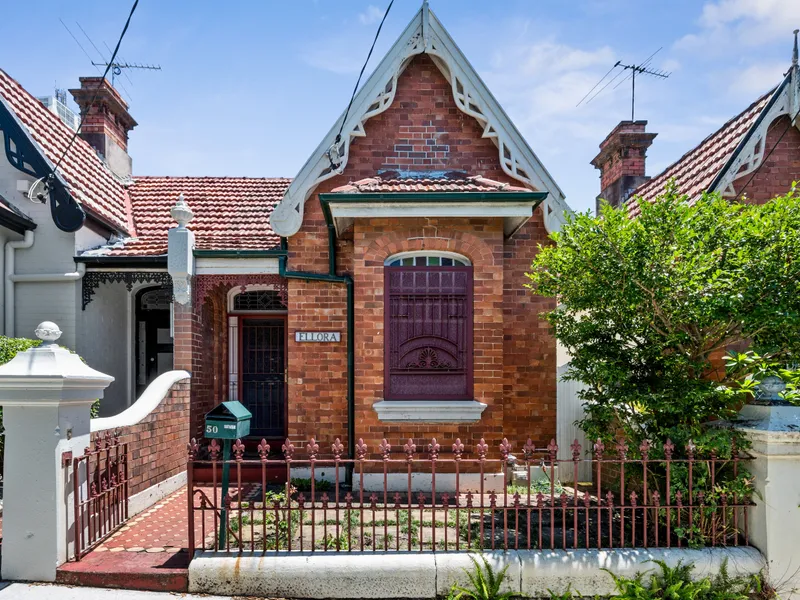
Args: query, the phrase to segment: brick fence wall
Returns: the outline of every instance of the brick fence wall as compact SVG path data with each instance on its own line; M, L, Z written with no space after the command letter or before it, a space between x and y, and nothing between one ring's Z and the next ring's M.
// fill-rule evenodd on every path
M120 442L128 444L129 460L128 468L129 492L131 496L186 470L186 444L189 438L190 406L190 384L188 379L174 384L167 395L155 409L140 422L135 425L123 428Z

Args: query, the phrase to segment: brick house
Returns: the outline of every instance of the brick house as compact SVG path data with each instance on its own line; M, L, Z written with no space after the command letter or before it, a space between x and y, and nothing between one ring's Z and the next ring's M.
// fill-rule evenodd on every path
M523 440L529 436L540 447L556 435L556 344L540 314L554 304L525 290L525 274L540 245L561 225L567 206L559 188L425 2L357 95L349 111L333 125L295 178L158 177L133 175L127 148L129 131L136 125L120 95L106 81L87 77L72 94L88 117L83 131L57 174L43 183L72 134L72 129L0 70L0 122L8 149L0 171L1 228L17 227L5 236L7 265L24 275L12 284L12 310L6 310L6 333L27 334L38 320L57 319L66 333L62 339L95 367L116 376L102 409L108 415L127 407L156 375L173 367L191 371L190 432L201 437L203 415L222 400L239 399L251 410L253 438L304 442L314 436L326 448L339 436L349 454L360 437L374 449L382 438L415 440L419 446L436 436L445 450L459 437L470 452L481 438ZM35 278L44 269L55 273L46 283Z
M673 181L678 192L687 195L690 201L697 198L705 191L718 191L726 198L755 203L764 203L777 196L787 193L795 181L800 181L800 78L797 36L795 32L792 63L781 82L723 125L659 174L651 178L645 175L646 152L657 134L646 132L647 121L621 121L600 145L600 152L591 162L601 173L601 193L597 196L598 209L602 197L615 207L626 203L632 216L638 214L639 201L651 201L662 193L668 182Z

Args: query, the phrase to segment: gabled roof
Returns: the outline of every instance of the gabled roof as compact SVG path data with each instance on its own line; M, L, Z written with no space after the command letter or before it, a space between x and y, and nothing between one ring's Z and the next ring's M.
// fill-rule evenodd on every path
M691 203L705 192L720 192L724 197L735 198L741 193L736 187L740 179L758 170L768 154L766 150L768 130L778 117L789 116L793 121L800 112L800 68L798 64L798 50L797 31L796 33L791 66L778 86L765 94L657 176L641 184L633 193L627 205L631 216L639 215L639 201L652 201L663 191L666 184L671 180L675 183L678 193L687 195Z
M762 96L691 150L659 174L642 184L634 190L632 199L628 203L629 213L634 216L639 214L638 199L650 202L663 193L666 185L670 180L674 180L678 192L689 196L690 200L696 200L707 190L733 153L746 133L750 130L775 90L772 90Z
M71 195L79 202L88 213L125 233L134 234L134 228L130 211L130 199L124 186L111 172L88 143L78 137L60 167L60 174L69 186ZM4 71L0 68L0 95L50 163L55 163L66 148L74 132Z
M130 190L138 237L123 240L118 243L85 252L83 256L154 256L167 254L167 231L176 224L169 213L181 192L195 214L190 226L196 237L196 248L200 250L233 250L252 249L263 250L279 247L280 239L270 226L268 217L283 195L291 180L286 178L200 177L178 177L136 176Z
M342 173L347 163L352 138L365 136L364 122L390 108L394 100L398 79L409 62L417 55L424 53L429 55L451 85L455 102L460 110L475 119L484 128L483 137L493 140L498 149L500 163L504 172L530 189L549 192L544 213L546 226L550 231L558 229L568 208L563 193L435 15L425 1L421 8L357 94L347 118L342 114L296 176L271 218L272 227L279 235L288 237L299 231L302 225L305 202L321 182ZM341 139L336 138L341 128Z

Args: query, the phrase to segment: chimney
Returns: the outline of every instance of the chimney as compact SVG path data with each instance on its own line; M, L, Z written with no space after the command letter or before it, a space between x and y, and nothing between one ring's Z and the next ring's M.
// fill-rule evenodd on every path
M615 208L624 204L635 188L648 179L645 175L645 165L646 153L657 134L644 132L648 121L620 121L600 145L600 152L590 163L601 172L601 191L596 204L599 213L600 199L604 199Z
M128 105L106 79L99 77L80 77L81 88L69 90L81 110L81 115L86 114L80 136L97 150L114 173L123 178L129 177L132 173L132 161L128 153L128 134L137 124L128 111Z

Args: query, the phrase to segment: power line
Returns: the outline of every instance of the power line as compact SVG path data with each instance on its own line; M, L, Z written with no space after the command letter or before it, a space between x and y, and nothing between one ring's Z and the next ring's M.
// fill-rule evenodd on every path
M390 0L390 1L377 29L376 33L369 51L360 72L342 121L339 130L335 139L335 144L338 144L341 140L341 136L343 129L348 117L362 78L370 59L385 21L392 7L394 0ZM334 167L339 165L333 165L332 158L331 163Z
M76 20L75 22L77 26L95 50L100 57L102 63L105 63L105 57L102 52L89 36L87 32L83 28L80 23ZM123 92L128 96L128 101L133 101L130 93L124 85L120 82L120 86ZM112 86L114 86L114 73L112 70ZM92 59L92 65L97 66L94 61ZM112 50L106 45L109 52Z
M139 0L134 0L133 4L110 60L96 88L95 93L89 105L93 105L97 98L101 87L110 69L111 69L122 42L130 24L133 15L138 5ZM81 130L86 117L88 114L88 110L82 112L81 118L77 129L73 134L67 146L51 172L47 177L48 180L53 178L55 173L60 167L64 159L73 145L78 135Z
M89 54L74 35L63 21L62 19L59 19L61 23L65 29L69 34L78 46L83 52L91 63L93 60ZM99 68L95 67L98 73L101 72Z
M613 65L601 79L592 87L576 105L576 107L580 106L580 105L594 90L620 63L619 61L614 65Z
M780 143L800 114L800 109L795 114L789 121L786 127L776 142L758 166L753 172L748 180L737 195L733 199L734 202L738 200L753 180L760 170L762 166L766 163Z

